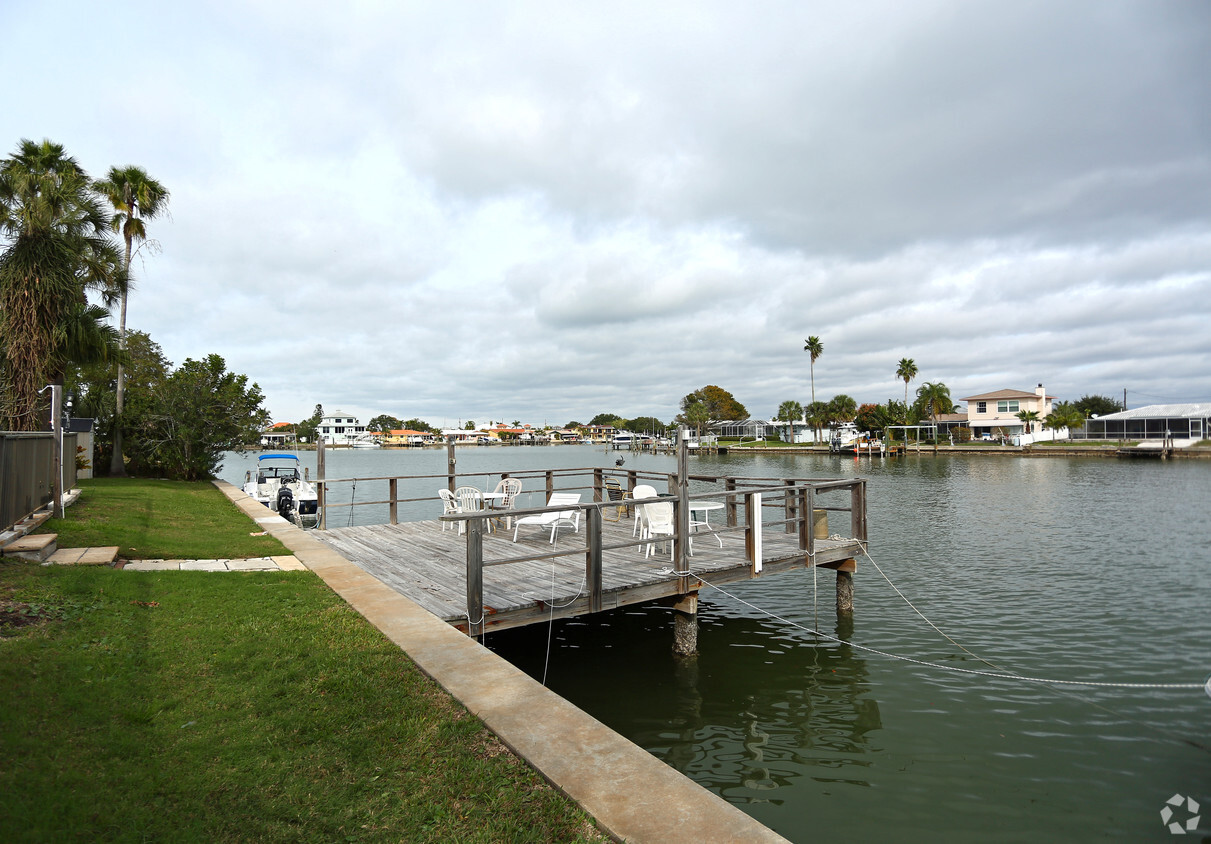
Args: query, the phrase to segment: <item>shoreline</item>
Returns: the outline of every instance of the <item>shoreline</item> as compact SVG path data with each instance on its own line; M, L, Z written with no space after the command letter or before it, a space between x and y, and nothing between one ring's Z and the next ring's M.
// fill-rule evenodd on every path
M955 454L975 454L987 456L1014 457L1080 457L1117 458L1120 450L1118 446L967 446L939 445L936 450L931 446L908 450L904 456L939 456ZM823 455L834 454L826 447L811 446L761 447L745 447L739 448L724 446L717 450L725 454L759 453L764 454L810 454ZM1174 449L1170 456L1173 459L1211 459L1211 448L1194 446L1183 449Z

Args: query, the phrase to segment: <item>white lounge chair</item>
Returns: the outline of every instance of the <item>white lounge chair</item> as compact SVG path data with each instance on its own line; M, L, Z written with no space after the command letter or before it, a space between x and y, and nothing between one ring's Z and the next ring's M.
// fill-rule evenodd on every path
M571 527L574 532L578 532L580 510L576 509L548 512L517 518L514 524L515 535L513 542L517 541L519 528L524 525L538 527L545 530L548 526L551 530L551 545L555 544L559 528L564 527ZM582 495L571 493L552 493L547 503L547 507L554 507L578 504Z

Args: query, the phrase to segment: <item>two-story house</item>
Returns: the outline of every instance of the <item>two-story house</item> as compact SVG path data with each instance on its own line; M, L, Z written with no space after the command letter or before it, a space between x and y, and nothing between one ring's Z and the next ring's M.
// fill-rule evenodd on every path
M962 398L967 404L967 425L972 431L973 439L993 435L994 431L1003 432L1007 437L1021 438L1022 445L1037 439L1042 429L1042 422L1052 411L1055 397L1046 395L1043 385L1039 384L1033 393L1010 389L1006 389ZM1037 414L1038 421L1026 424L1018 417L1021 412L1033 412Z
M359 419L338 409L335 413L323 416L317 428L317 436L330 445L351 445L356 441L364 439L366 431L365 426L360 423Z

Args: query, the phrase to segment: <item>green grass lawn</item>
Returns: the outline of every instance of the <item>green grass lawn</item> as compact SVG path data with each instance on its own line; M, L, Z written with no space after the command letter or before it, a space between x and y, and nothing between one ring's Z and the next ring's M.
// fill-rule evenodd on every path
M49 567L8 560L0 563L0 789L0 825L5 841L604 841L583 813L498 742L480 723L416 668L404 654L309 572L219 574L199 572L126 572L110 568Z
M210 482L186 482L129 478L104 478L80 480L80 499L66 511L65 518L48 520L38 532L59 534L58 545L63 548L118 546L120 556L127 559L209 559L257 557L290 554L278 540L269 536L252 536L261 531Z
M508 750L455 700L419 671L407 656L311 573L126 572L108 567L52 567L0 559L0 802L0 827L5 841L344 841L474 842L605 841L589 817ZM100 478L82 483L83 494L64 519L47 522L64 547L116 545L129 557L228 558L288 553L274 538L252 535L257 527L211 484Z

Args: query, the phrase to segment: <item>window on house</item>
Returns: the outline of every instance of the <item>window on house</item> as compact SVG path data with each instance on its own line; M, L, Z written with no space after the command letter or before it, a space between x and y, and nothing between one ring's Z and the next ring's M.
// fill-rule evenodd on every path
M978 401L977 406L976 413L982 414L987 412L987 401Z
M1019 410L1019 402L1016 400L1003 400L998 402L998 413L1017 413Z

